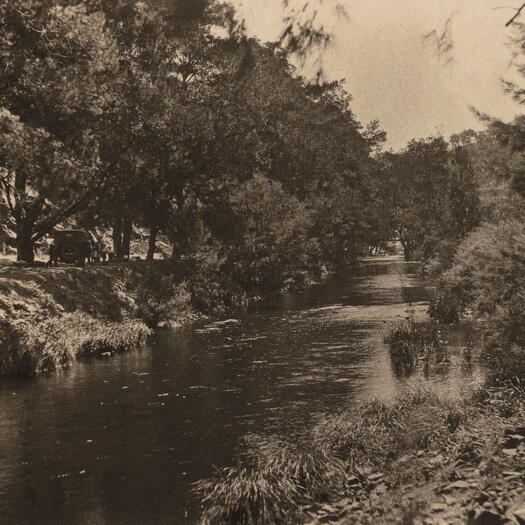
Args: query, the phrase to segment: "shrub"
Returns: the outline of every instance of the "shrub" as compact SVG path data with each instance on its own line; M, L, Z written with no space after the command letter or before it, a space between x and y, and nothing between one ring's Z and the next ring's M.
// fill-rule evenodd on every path
M493 366L492 370L498 373L493 367L500 369L502 378L508 378L509 374L517 378L525 376L521 348L525 348L525 224L517 220L509 220L494 224L487 224L474 231L458 248L452 268L444 274L438 282L436 295L430 309L431 315L440 320L454 320L470 314L480 325L485 340L485 356Z
M177 283L173 277L169 275L161 275L149 274L146 280L141 283L138 290L136 302L137 306L137 317L143 321L149 328L155 328L161 323L166 323L177 322L187 314L191 309L191 296L188 286L185 282Z
M490 345L485 349L483 357L488 364L487 381L488 385L497 385L510 384L519 387L525 384L525 347L514 344L509 346L494 345Z
M311 213L307 206L285 190L281 184L256 174L236 190L231 196L231 204L238 230L236 239L228 257L227 267L233 278L241 284L242 288L252 294L266 294L275 292L281 289L286 279L293 276L298 271L314 267L319 258L319 245L309 234L313 223Z
M506 305L517 296L525 294L525 223L515 220L494 224L487 224L472 232L458 248L452 268L444 274L438 284L438 288L457 298L457 303L460 308L459 315L464 314L467 309L471 309L475 316L491 316L497 308Z
M191 260L191 267L185 270L188 277L188 286L191 293L191 300L194 307L201 312L210 313L224 310L226 306L241 304L244 298L241 288L229 271L225 271L225 258L220 247L213 245L200 250L199 256Z

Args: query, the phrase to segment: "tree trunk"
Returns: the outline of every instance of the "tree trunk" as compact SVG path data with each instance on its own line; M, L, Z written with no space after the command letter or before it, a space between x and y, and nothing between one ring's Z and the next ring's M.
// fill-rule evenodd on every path
M29 263L34 263L34 247L31 234L31 230L27 228L20 228L17 234L16 240L17 254L17 261L23 261Z
M402 243L404 255L404 259L407 261L412 261L413 257L413 249L411 244L409 241L405 241L401 240Z
M122 256L129 259L130 255L130 246L133 227L132 221L129 217L123 218L122 235Z
M123 256L122 251L123 253L122 246L122 219L116 219L113 225L113 234L112 232L113 240L113 252L115 257L120 258Z
M155 251L158 231L158 226L153 224L150 228L150 232L148 244L147 260L153 260L154 258Z

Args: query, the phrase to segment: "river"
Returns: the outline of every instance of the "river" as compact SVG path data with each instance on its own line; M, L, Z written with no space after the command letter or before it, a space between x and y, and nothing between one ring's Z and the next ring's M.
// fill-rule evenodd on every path
M423 315L427 295L414 266L395 258L367 259L347 277L315 285L300 293L287 294L221 319L210 320L177 330L159 332L146 349L76 364L69 369L24 382L5 383L0 386L0 524L194 524L199 510L190 495L191 483L212 473L215 467L230 466L250 435L293 436L310 427L320 415L376 397L390 398L407 383L394 377L382 335L389 322L406 317L411 309L416 316ZM469 380L462 371L454 370L426 378L450 390Z

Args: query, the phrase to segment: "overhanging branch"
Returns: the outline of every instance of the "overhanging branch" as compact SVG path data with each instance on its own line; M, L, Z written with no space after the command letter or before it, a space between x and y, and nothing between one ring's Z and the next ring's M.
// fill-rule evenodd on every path
M517 8L517 11L513 17L505 24L505 27L507 27L511 25L519 16L525 7L525 3L524 2L518 10Z

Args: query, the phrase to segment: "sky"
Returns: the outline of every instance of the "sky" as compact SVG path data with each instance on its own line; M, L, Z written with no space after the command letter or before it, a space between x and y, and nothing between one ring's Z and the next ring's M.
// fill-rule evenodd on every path
M484 126L472 112L471 108L508 121L522 110L501 88L501 79L520 80L511 64L512 54L507 43L513 32L504 25L515 13L511 6L520 6L521 0L339 0L310 0L307 10L317 9L316 20L333 34L332 44L322 55L323 70L327 80L345 79L345 88L353 96L352 109L362 124L377 119L388 134L387 148L400 149L411 139L441 134L445 136L470 128L481 130ZM282 26L282 5L280 0L234 0L240 16L245 20L247 32L263 41L275 41ZM450 29L454 44L449 61L444 60L423 36L435 29L440 30L452 14ZM344 6L346 17L334 7L338 3ZM307 0L291 0L293 5L304 4ZM310 59L314 63L320 55L313 53ZM311 64L302 71L308 76ZM525 23L525 10L521 17Z

